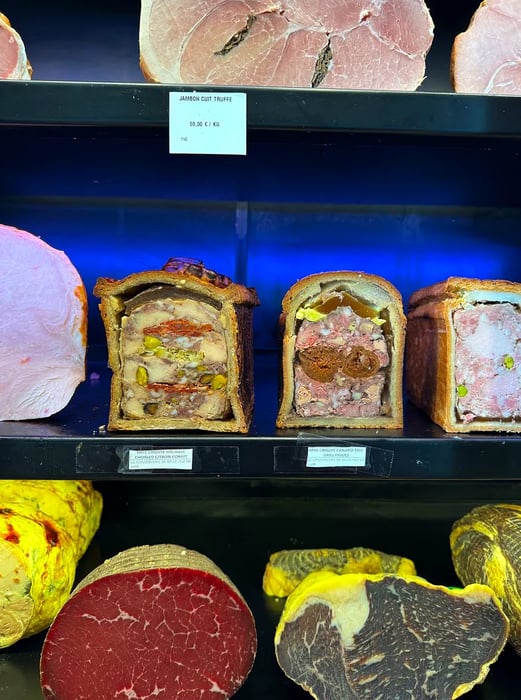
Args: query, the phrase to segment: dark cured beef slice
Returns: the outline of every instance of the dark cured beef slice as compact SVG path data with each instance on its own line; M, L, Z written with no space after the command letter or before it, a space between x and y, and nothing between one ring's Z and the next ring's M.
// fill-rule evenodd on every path
M369 604L369 616L363 628L354 638L354 648L345 648L338 627L334 624L332 607L324 603L309 604L302 615L285 625L277 649L277 658L283 671L297 683L312 690L317 700L433 700L450 700L457 686L475 681L479 676L482 666L496 655L503 645L504 624L495 607L482 605L470 604L458 597L397 578L365 583Z
M139 700L154 698L185 700L212 700L229 698L242 685L252 666L256 648L255 626L251 613L235 591L213 574L191 569L173 568L142 571L106 576L84 587L71 597L54 621L45 639L41 661L41 681L44 697L62 700L113 700L117 698Z

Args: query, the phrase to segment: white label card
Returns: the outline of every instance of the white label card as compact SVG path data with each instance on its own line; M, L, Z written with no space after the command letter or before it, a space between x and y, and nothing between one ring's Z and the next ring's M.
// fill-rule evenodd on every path
M247 155L247 106L246 93L232 92L197 92L169 92L169 146L171 154Z
M128 470L149 470L162 469L191 470L193 462L193 448L180 448L178 449L136 450L129 450L128 455Z
M333 467L366 467L366 458L367 448L358 446L330 446L326 447L316 446L317 447L309 446L307 452L307 456L306 467L310 468Z

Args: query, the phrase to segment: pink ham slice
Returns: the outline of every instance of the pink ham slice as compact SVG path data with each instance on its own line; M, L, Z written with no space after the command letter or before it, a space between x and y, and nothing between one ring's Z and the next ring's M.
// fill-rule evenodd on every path
M53 415L68 404L77 386L85 377L87 305L85 288L78 272L64 252L53 248L32 234L12 227L0 225L0 396L0 420L18 420L44 418Z
M153 545L129 549L108 560L82 581L54 620L46 636L41 655L41 685L45 698L57 700L150 700L154 698L169 700L225 700L233 695L247 678L256 654L257 638L252 613L236 587L214 563L202 554L174 545Z
M6 16L0 13L0 79L17 79L26 80L30 79L32 71L31 67L28 61L24 44L19 34L14 30Z
M425 77L425 58L433 40L433 22L424 0L310 0L280 0L276 2L261 0L204 0L195 3L191 0L142 0L140 26L141 69L148 80L164 83L340 88L383 90L415 90Z
M492 94L517 95L521 94L521 0L490 0L481 3L472 18L467 30L456 37L452 51L452 78L454 89L458 92Z

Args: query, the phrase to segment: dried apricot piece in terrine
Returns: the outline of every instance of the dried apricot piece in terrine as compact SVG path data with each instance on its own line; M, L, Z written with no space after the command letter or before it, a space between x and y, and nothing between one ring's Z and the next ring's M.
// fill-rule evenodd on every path
M305 689L317 700L374 700L378 698L436 698L442 700L455 699L486 678L490 666L498 657L504 647L508 631L508 622L491 588L477 584L456 590L431 584L421 578L390 575L350 574L338 575L327 571L309 575L287 599L275 636L275 647L278 663L286 675Z

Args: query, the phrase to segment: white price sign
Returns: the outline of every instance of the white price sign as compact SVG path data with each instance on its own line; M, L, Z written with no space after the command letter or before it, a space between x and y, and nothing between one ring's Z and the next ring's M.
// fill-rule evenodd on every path
M192 470L193 454L192 448L181 449L130 450L128 453L128 470L146 470L167 469L188 470Z
M169 97L169 131L170 153L175 154L246 155L247 143L247 124L246 93L202 92L170 92Z
M341 446L315 447L308 447L306 467L310 468L339 467L365 467L366 463L366 447L350 446L345 447Z

